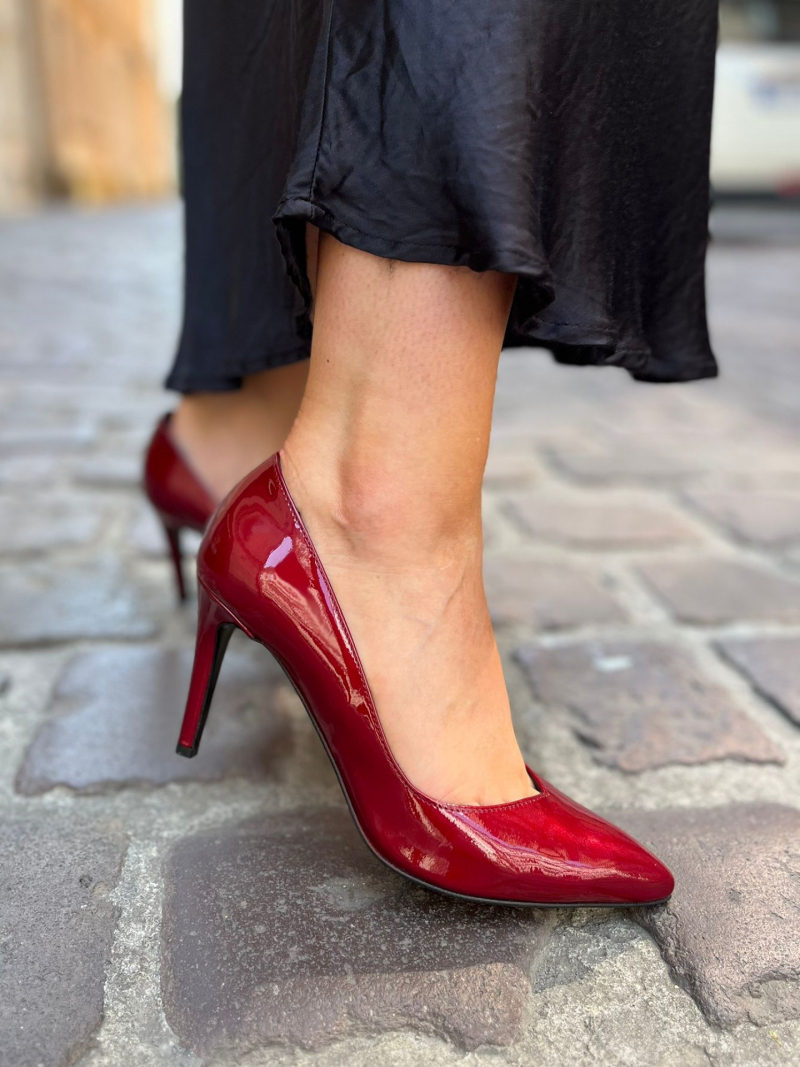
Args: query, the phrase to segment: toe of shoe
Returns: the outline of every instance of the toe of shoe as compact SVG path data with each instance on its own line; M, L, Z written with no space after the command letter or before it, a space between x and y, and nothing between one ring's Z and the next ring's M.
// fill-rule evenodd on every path
M619 897L619 902L634 905L645 905L663 902L670 897L674 889L674 877L665 864L637 842L626 836L617 839L614 885L614 891Z

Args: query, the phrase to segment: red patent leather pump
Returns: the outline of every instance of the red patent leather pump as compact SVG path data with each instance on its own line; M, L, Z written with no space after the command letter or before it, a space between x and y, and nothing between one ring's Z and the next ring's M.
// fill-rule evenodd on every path
M358 654L328 578L285 484L278 455L250 474L220 507L208 528L198 555L199 619L194 668L177 752L190 757L196 754L225 648L234 627L266 646L278 660L301 697L334 766L358 828L374 853L396 871L429 887L464 898L491 903L550 906L617 906L651 904L667 899L673 890L673 878L665 866L624 832L576 803L529 770L539 794L513 802L486 807L441 803L418 790L399 767L387 743Z
M181 601L186 599L180 539L181 532L185 527L203 533L216 507L213 497L190 467L173 440L169 429L171 416L167 414L158 423L145 455L144 474L144 489L163 526L174 567L177 593Z

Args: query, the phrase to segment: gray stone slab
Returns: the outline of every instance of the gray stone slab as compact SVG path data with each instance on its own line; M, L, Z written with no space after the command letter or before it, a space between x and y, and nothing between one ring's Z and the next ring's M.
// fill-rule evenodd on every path
M638 436L629 438L577 436L548 442L543 450L554 466L576 480L590 484L625 482L650 484L655 481L669 483L680 481L702 469L697 456L675 449L662 448Z
M161 558L167 556L167 547L164 532L152 507L143 501L138 508L133 522L129 529L129 541L133 548L144 556L151 558ZM186 555L196 552L202 536L193 530L183 529L181 536L182 549Z
M723 689L706 679L692 658L683 650L669 645L591 642L549 649L526 645L517 654L537 699L546 704L568 708L575 733L587 744L595 761L628 772L638 772L671 764L698 764L727 758L751 762L785 762L785 756Z
M728 660L744 673L758 692L782 711L792 721L800 726L800 637L764 637L744 640L731 639L718 642L717 647Z
M681 516L668 508L648 503L609 501L587 503L530 492L509 497L507 506L509 513L523 531L533 538L573 547L596 550L620 550L657 547L696 539L693 531Z
M45 453L29 455L0 455L0 487L21 487L29 490L33 487L39 489L52 483L59 471L61 458Z
M29 425L8 426L0 430L0 455L19 452L27 453L72 451L86 449L96 442L98 435L97 427L93 423L84 421L58 426L40 419Z
M667 905L638 912L639 921L651 932L678 981L691 992L710 1021L725 1028L746 1021L762 1026L800 1017L800 937L797 930L800 911L800 811L773 804L744 804L721 808L609 813L610 817L651 848L669 865L676 878L676 893Z
M93 1037L103 1018L104 984L118 912L108 898L117 881L127 845L122 836L106 827L90 827L74 819L60 820L40 811L12 817L5 815L0 826L0 1063L5 1067L67 1067L79 1060L93 1044Z
M535 970L533 987L536 994L560 986L569 986L592 974L595 968L626 953L644 934L618 910L610 920L607 913L587 911L565 911Z
M732 490L728 491L697 491L686 495L686 499L690 505L741 541L769 548L780 548L800 541L800 493Z
M86 638L122 637L141 638L152 636L158 628L144 589L133 582L115 559L102 557L79 565L55 565L44 562L27 562L23 568L11 563L0 565L0 645L26 645Z
M75 468L75 480L80 484L95 488L136 488L142 483L143 459L140 449L132 449L125 452L104 452L81 461Z
M545 451L555 469L576 480L588 484L612 484L617 483L681 485L710 473L735 479L744 474L757 478L766 474L794 476L800 464L800 442L795 434L783 434L765 421L746 416L738 409L734 419L714 425L715 412L713 405L707 405L702 413L711 424L708 428L682 428L677 426L667 432L644 427L640 431L612 430L599 434L576 433L546 442Z
M182 1043L203 1058L234 1058L275 1043L314 1049L342 1037L408 1029L444 1036L464 1048L507 1044L519 1037L530 992L529 967L551 929L551 913L487 907L456 902L412 884L381 865L366 848L343 809L308 809L186 838L176 845L167 865L162 942L162 989L167 1020Z
M505 555L485 558L484 574L491 615L496 625L517 624L529 625L543 631L567 629L587 625L620 622L627 618L626 614L595 574L558 561L545 562L524 557Z
M57 684L51 708L52 718L40 728L25 757L17 777L17 789L24 794L36 794L62 784L77 790L93 791L139 783L161 784L181 780L209 780L239 776L263 779L288 753L291 736L289 723L277 700L277 687L286 684L283 673L264 649L230 649L225 657L199 755L190 761L174 752L187 695L193 650L151 647L118 647L79 653L67 665Z
M539 461L533 452L532 446L529 441L526 445L522 444L513 447L506 443L502 446L494 446L490 450L484 475L484 484L490 488L526 486L538 481L541 473Z
M98 534L104 518L103 510L97 501L80 498L55 498L50 496L42 498L19 497L0 500L0 553L36 553L66 547L74 547L90 543Z
M705 557L691 560L662 560L641 564L638 569L642 576L679 620L700 625L711 625L747 621L800 622L800 580L733 560Z

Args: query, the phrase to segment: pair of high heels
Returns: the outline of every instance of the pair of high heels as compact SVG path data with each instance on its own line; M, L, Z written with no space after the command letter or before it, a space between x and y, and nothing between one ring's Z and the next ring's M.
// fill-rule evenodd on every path
M358 829L374 853L397 872L423 885L455 896L485 903L548 906L628 906L661 903L673 892L673 876L659 860L617 827L581 806L527 769L538 794L511 803L480 806L441 803L418 790L399 767L387 742L358 653L323 566L286 485L278 453L248 475L218 508L171 438L168 417L159 424L146 460L145 488L167 531L180 594L185 596L179 542L181 528L207 528L198 555L198 633L189 693L177 751L188 757L196 755L227 644L235 628L264 645L275 656L303 702L334 767Z

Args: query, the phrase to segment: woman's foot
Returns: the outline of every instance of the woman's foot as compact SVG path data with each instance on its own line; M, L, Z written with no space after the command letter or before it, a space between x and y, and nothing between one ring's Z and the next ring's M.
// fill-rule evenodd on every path
M357 478L338 479L325 460L301 464L290 441L282 456L284 476L325 567L357 647L391 751L412 784L436 800L468 805L503 804L536 794L514 734L507 691L483 587L480 513L456 528L441 528L437 506L424 497L411 498L398 487L378 487L373 478L356 488ZM349 493L340 492L343 481L349 482Z
M496 369L515 284L514 277L436 265L386 261L345 246L323 233L319 243L313 351L309 380L300 411L282 453L286 479L326 568L360 654L388 742L410 782L433 798L452 803L496 805L536 794L514 735L507 692L482 584L481 489L489 438Z
M308 360L302 361L251 375L244 379L240 390L222 393L197 393L183 396L170 421L170 433L191 466L219 502L245 475L282 447L299 408L308 375Z

